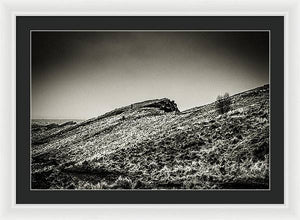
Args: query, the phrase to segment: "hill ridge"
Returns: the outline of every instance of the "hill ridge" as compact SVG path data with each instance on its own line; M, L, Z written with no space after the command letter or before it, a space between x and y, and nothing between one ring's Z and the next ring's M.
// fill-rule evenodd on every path
M32 144L31 148L32 162L32 188L52 188L59 189L63 188L90 189L122 189L126 188L137 189L170 189L174 188L185 189L262 188L268 188L269 184L269 86L266 85L231 96L232 102L230 111L222 115L217 112L214 103L191 109L187 112L179 112L176 103L166 98L145 101L119 108L100 116L75 125L67 123L65 127L37 128L32 133Z

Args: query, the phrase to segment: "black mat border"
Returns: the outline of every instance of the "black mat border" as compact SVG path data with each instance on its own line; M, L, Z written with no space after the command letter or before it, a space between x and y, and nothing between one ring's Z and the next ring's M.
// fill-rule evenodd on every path
M284 16L154 16L35 16L16 16L16 138L16 204L23 204L282 204L284 200ZM140 191L30 191L30 162L29 158L30 152L30 30L270 30L271 36L271 144L271 191L256 190L252 191L170 191L166 190Z

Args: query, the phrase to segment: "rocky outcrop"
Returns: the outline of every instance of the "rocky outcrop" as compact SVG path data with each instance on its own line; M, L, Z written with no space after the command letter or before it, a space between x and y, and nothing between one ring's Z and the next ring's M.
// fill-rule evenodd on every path
M179 112L179 108L178 110L177 105L175 102L176 101L172 101L166 98L163 98L165 99L156 100L151 103L152 104L147 104L142 107L147 107L156 108L161 110L165 112Z

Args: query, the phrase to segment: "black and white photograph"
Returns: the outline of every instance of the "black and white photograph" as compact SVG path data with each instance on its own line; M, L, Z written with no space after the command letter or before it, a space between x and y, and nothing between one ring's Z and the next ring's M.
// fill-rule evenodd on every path
M149 30L81 31L33 30L31 34L31 115L30 178L31 190L269 190L272 184L270 180L271 163L270 158L272 147L270 143L270 31L264 30L206 31Z

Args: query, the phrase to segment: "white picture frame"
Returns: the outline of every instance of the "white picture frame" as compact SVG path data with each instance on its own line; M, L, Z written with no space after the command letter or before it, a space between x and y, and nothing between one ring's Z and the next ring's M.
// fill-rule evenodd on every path
M300 92L297 86L299 81L300 33L299 25L300 21L300 2L291 0L246 0L242 1L226 0L203 1L195 0L187 1L171 0L163 1L155 0L144 2L136 0L129 0L125 2L121 0L104 1L60 0L45 1L31 0L0 0L1 51L0 55L1 109L1 139L0 158L1 176L0 186L1 191L0 214L1 219L92 219L96 218L107 219L188 219L192 218L215 219L300 219L300 212L298 208L300 204L300 192L297 188L300 184L300 174L298 170L300 163L298 158L300 142L297 137L299 130L300 119L297 113L300 109ZM110 15L114 16L123 15L173 15L192 16L211 15L248 15L268 15L280 15L285 17L285 132L285 204L281 205L16 205L15 199L16 195L15 188L15 158L16 136L15 130L16 114L16 86L15 31L16 17L21 15L98 15Z

